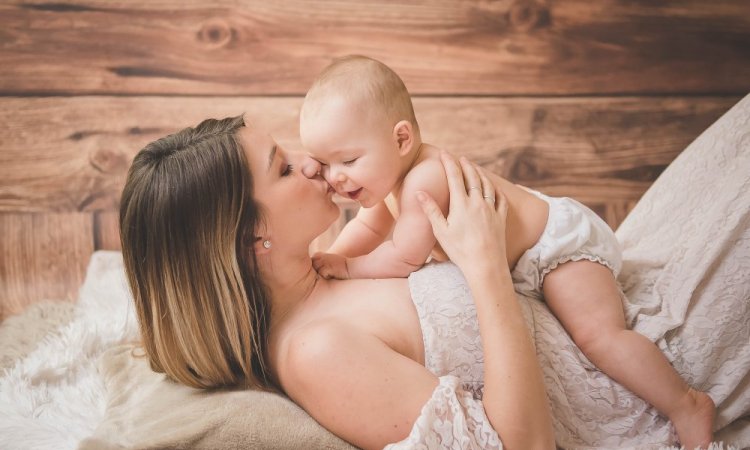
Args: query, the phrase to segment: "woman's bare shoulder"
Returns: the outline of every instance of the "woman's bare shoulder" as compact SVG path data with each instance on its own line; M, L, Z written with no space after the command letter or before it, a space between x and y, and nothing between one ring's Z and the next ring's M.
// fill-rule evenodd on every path
M286 338L284 355L278 366L280 383L286 394L321 424L342 438L362 448L382 448L386 443L400 441L408 434L422 407L437 384L437 379L421 365L401 355L372 333L337 318L327 318L308 323L290 333Z
M285 364L294 359L293 349L303 346L313 346L330 339L332 335L337 335L347 343L354 345L363 341L354 335L370 336L383 343L390 349L418 362L423 360L423 346L419 319L409 291L408 280L404 279L364 280L322 280L321 297L315 306L302 311L272 331L269 346L273 366L277 366L281 376L286 369Z

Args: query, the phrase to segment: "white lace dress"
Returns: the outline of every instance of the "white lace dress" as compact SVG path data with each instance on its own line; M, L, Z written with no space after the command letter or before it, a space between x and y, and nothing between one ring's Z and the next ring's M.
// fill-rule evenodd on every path
M619 278L626 295L625 308L630 326L654 341L689 385L708 393L717 405L716 438L741 448L750 447L750 99L749 95L703 134L672 163L616 232L623 248L623 268ZM392 449L414 448L497 449L503 446L485 415L481 401L483 385L483 354L473 301L460 271L452 263L431 264L409 277L411 292L419 315L424 341L426 367L441 379L406 440L386 447ZM533 336L552 410L557 445L565 449L616 448L656 448L677 442L671 424L648 404L604 375L585 358L543 302L520 296L522 309Z

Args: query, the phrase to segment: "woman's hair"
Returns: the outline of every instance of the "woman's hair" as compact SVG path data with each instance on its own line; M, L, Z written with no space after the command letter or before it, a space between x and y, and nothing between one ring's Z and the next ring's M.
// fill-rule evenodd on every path
M270 307L268 295L260 276L253 249L253 233L260 221L259 207L254 201L252 176L237 132L245 126L243 116L218 120L210 119L150 143L136 155L129 170L121 199L120 212L121 242L125 268L134 299L144 347L153 369L189 386L199 388L237 386L266 388L272 386L266 362Z

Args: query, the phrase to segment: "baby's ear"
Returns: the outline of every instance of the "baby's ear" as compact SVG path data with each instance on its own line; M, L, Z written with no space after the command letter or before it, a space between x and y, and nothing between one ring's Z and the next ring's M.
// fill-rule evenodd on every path
M411 122L406 120L401 120L394 126L393 133L394 139L398 146L399 154L401 156L406 156L412 149L414 142L413 128Z

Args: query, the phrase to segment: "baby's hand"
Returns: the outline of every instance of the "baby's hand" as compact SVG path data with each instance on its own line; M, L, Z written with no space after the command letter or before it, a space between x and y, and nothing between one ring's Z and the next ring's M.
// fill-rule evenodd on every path
M315 270L322 276L327 279L333 278L340 279L349 279L349 276L347 264L347 258L338 254L318 252L313 255L312 260Z

